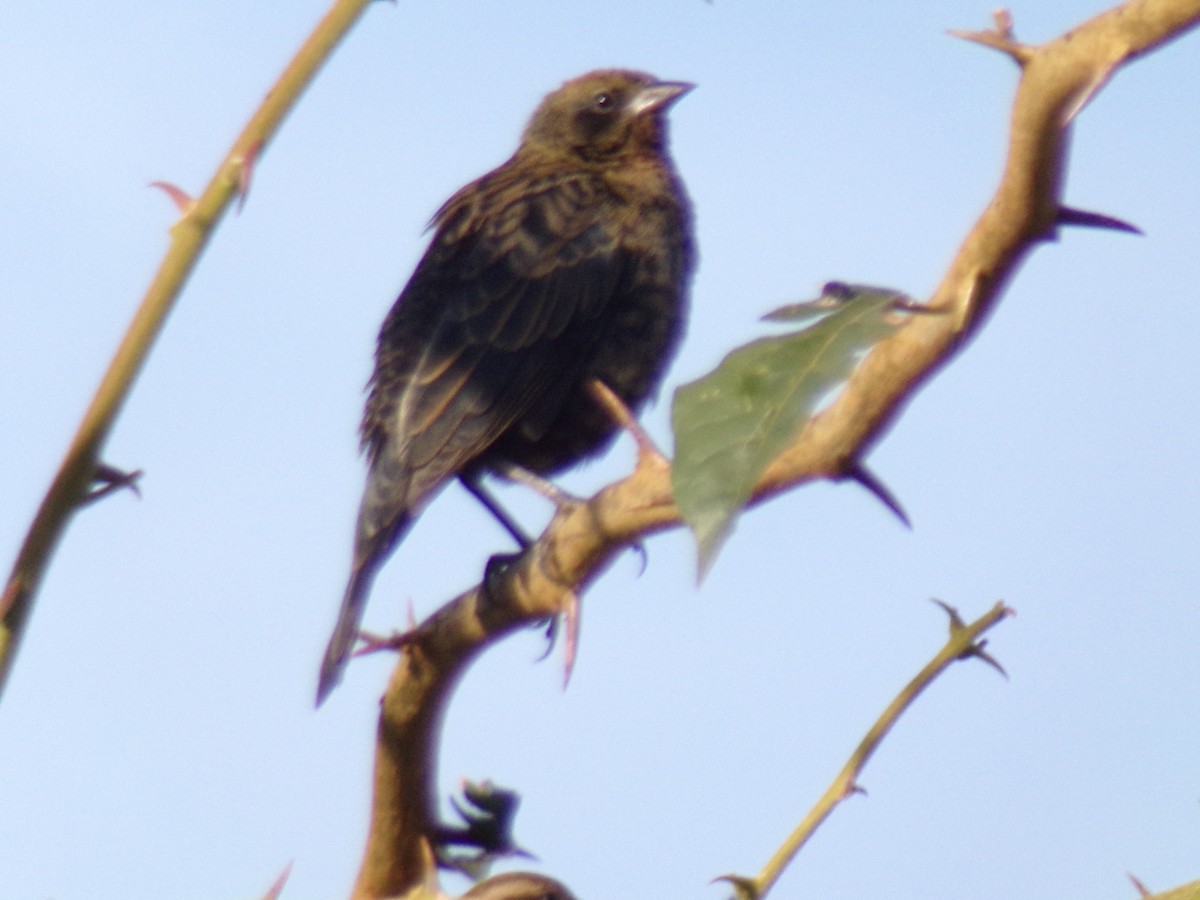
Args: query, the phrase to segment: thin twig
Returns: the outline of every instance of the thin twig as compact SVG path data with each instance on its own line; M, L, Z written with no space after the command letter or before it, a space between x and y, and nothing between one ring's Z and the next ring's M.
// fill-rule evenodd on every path
M986 657L977 638L1012 612L999 601L983 616L969 625L963 624L952 609L942 604L951 617L950 636L945 645L897 695L861 741L823 795L755 878L732 875L722 876L722 880L733 883L738 900L762 900L801 849L840 802L859 791L858 778L869 760L903 713L938 676L955 661L972 657Z

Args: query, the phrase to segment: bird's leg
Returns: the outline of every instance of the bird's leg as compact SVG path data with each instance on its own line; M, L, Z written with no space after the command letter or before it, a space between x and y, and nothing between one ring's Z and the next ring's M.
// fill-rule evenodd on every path
M481 475L477 470L467 473L460 473L459 479L463 486L483 505L514 539L523 551L529 547L533 541L520 527L489 492L482 486Z
M562 489L547 479L531 471L513 463L504 463L494 467L496 473L508 480L529 488L552 503L557 508L577 505L582 502L579 498Z
M650 436L642 427L626 404L603 381L593 378L589 385L589 392L604 410L619 427L629 432L637 446L639 463L648 460L665 465L667 461L665 456Z
M636 419L626 404L602 380L594 379L589 384L589 391L593 397L618 426L629 433L637 445L638 465L649 463L668 468L669 462L658 446ZM630 546L640 560L639 576L645 572L648 562L648 554L643 541L637 541Z
M511 565L517 561L533 542L500 504L482 485L481 473L477 470L458 474L459 479L463 486L481 503L515 540L521 549L516 553L504 553L491 555L486 562L481 585L484 596L490 600L495 598L497 582Z
M569 681L578 645L579 625L579 605L577 595L572 591L560 616L552 616L546 626L547 647L543 659L553 650L561 620L565 631L564 687ZM512 463L502 463L491 466L493 470L502 477L530 488L560 508L577 505L582 501L536 473ZM485 505L522 546L522 552L532 544L490 494L479 484L479 474L459 475L465 487ZM483 586L488 596L494 596L494 586L507 569L521 554L500 554L490 557L485 567Z
M578 647L581 617L579 595L573 590L568 590L560 613L548 619L545 633L547 644L546 650L540 659L545 659L553 650L561 627L564 635L563 688L568 686L573 670ZM548 480L522 467L510 464L499 470L505 478L529 487L553 503L557 509L584 504L584 500L563 490ZM644 561L645 553L643 546L639 543L633 548L641 553Z

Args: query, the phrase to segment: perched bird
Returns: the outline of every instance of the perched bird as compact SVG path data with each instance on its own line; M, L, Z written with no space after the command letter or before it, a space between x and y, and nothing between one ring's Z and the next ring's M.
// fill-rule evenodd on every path
M503 165L457 192L434 216L432 242L381 327L361 432L370 470L358 517L351 572L336 626L321 666L317 696L318 706L340 679L355 640L375 572L437 492L456 476L478 496L481 475L518 467L539 475L552 474L606 447L617 427L590 392L590 381L598 379L635 411L655 392L682 334L695 258L689 200L667 154L665 113L692 86L626 70L599 70L569 81L543 99L526 128L516 153Z

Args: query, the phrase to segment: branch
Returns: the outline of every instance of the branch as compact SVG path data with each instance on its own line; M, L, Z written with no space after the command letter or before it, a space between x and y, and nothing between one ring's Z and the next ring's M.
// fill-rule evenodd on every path
M305 88L369 4L370 0L336 0L274 85L226 154L203 193L193 201L181 189L163 182L154 183L174 200L182 215L171 229L171 244L107 370L26 535L0 599L0 695L5 686L43 576L74 512L89 499L88 489L102 467L98 458L116 419L168 315L216 227L236 196L244 199L255 162Z
M808 424L793 445L770 466L754 492L754 503L817 478L838 478L878 440L925 381L949 361L981 327L1019 265L1038 243L1052 240L1065 219L1061 194L1070 123L1121 65L1195 26L1200 19L1200 0L1131 0L1042 46L1017 45L1007 26L987 44L1004 48L1021 63L1021 77L1013 107L1009 152L1002 180L996 194L962 244L928 306L948 314L919 316L869 354L832 405ZM626 547L651 534L681 524L671 491L669 466L643 453L634 472L583 503L561 507L539 540L510 569L454 599L403 638L400 659L387 688L379 723L371 829L354 897L388 897L429 881L426 835L435 833L434 761L442 710L458 678L481 649L517 628L557 615Z
M980 636L1013 612L1001 603L996 603L988 613L969 625L963 623L955 610L937 600L950 617L950 636L943 647L892 701L859 744L829 787L800 824L754 879L733 875L723 876L719 879L733 883L737 900L762 900L799 851L841 801L862 790L858 783L859 776L875 751L906 710L933 681L955 661L976 657L1004 672L984 650Z

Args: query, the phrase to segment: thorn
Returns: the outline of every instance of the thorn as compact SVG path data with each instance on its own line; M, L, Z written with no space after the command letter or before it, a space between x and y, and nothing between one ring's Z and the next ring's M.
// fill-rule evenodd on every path
M761 895L756 880L740 875L726 874L712 879L710 883L726 882L732 886L734 893L735 900L759 900Z
M862 786L856 782L852 782L842 799L847 799L851 796L860 795L865 797L868 796L868 791Z
M549 657L557 641L560 627L564 629L565 636L564 645L564 667L562 687L564 692L569 685L577 655L581 619L579 594L568 589L562 611L549 619L545 630L546 648L536 661L540 663Z
M640 563L639 570L637 574L639 578L647 572L648 564L648 553L644 541L639 540L630 545L630 549L639 557Z
M1001 8L993 12L994 28L978 31L952 29L948 32L951 36L994 49L1007 55L1023 68L1033 57L1035 49L1016 41L1013 26L1013 18L1009 10Z
M1004 667L992 656L986 652L987 639L974 643L959 655L959 659L977 658L992 667L1008 681L1009 677ZM933 602L942 608L950 618L950 636L954 636L967 627L956 609L938 598L930 598ZM1012 610L1005 608L1005 615L1011 615L1015 614Z
M952 635L964 628L965 624L956 609L938 598L930 598L932 603L933 602L942 608L946 613L950 619L950 631Z
M1001 7L993 10L994 31L998 34L1010 40L1014 39L1014 21L1011 11L1006 8Z
M415 609L411 598L410 597L407 606L407 611L406 622L408 631L415 631L416 625Z
M907 514L899 502L885 484L860 461L854 459L843 471L843 477L858 483L874 496L901 521L906 528L912 530L911 522Z
M1143 231L1135 225L1115 217L1064 206L1060 206L1057 211L1055 224L1105 229L1140 235L1145 235Z
M406 632L394 632L389 635L381 635L364 631L360 631L357 636L360 645L355 648L351 654L352 658L367 656L375 653L387 651L397 652L416 642L418 636L416 630L410 627Z
M667 459L654 441L638 422L628 407L608 386L598 379L593 379L589 385L589 390L593 397L604 409L618 426L627 431L633 438L637 446L638 463L651 462L661 466L667 466Z
M152 181L148 186L162 190L172 201L182 215L187 215L195 204L194 199L179 187L169 182L161 181Z
M1006 680L1010 680L1006 671L1000 663L992 656L984 651L988 641L983 640L971 648L963 657L974 657L979 659L993 668Z
M579 598L577 592L568 589L563 610L561 614L564 622L565 637L564 644L564 661L562 689L565 691L569 685L577 654L581 619Z
M1151 896L1152 892L1135 876L1131 873L1126 873L1128 878L1138 892L1140 897L1146 898Z
M293 862L289 861L279 876L264 896L262 900L278 900L281 893L289 878Z
M236 211L240 214L244 206L251 184L258 155L262 147L262 140L253 143L248 147L240 160L238 176L238 189L239 197Z
M80 507L92 504L122 488L127 488L131 491L140 499L141 495L137 482L143 476L143 471L139 469L128 473L103 463L97 463L92 480L100 485L91 489L79 502Z

